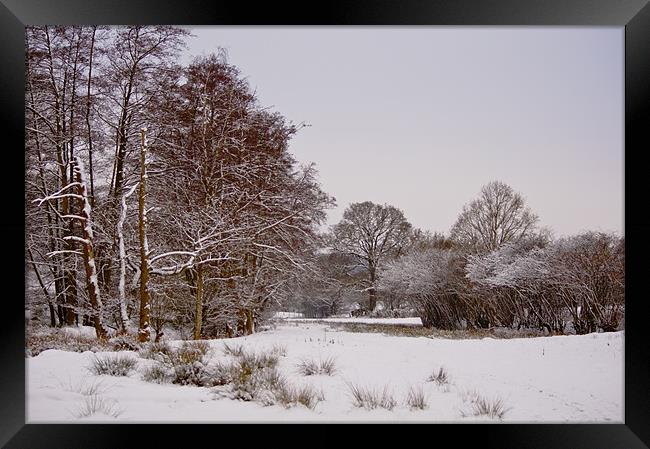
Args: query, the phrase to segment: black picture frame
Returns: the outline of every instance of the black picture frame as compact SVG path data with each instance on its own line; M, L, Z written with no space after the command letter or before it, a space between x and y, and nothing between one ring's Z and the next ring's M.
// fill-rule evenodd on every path
M0 141L2 182L0 232L4 257L2 302L4 314L0 332L0 445L9 448L122 448L135 446L137 436L153 447L167 447L180 434L205 439L213 444L225 444L225 431L245 434L247 447L251 437L290 444L289 432L252 432L230 426L184 425L181 431L174 425L88 425L84 426L25 424L25 366L23 309L19 300L25 293L24 234L24 159L20 150L24 144L24 26L42 24L116 24L239 25L428 25L614 26L625 28L625 217L626 261L625 400L625 424L535 424L467 425L441 424L406 429L389 429L390 433L407 436L409 440L418 436L428 444L440 444L448 438L455 444L507 448L636 449L650 446L650 352L644 338L645 325L648 316L643 289L648 270L643 256L650 253L650 219L646 181L648 169L644 162L644 150L650 149L648 134L650 77L650 7L645 0L470 0L335 1L312 4L304 2L263 3L153 0L84 1L80 0L0 0L0 110L6 131ZM359 433L367 444L386 435L386 430L365 429ZM333 435L328 440L336 444L341 434L320 433L311 426L307 430L316 441L319 435ZM293 443L301 444L297 436Z

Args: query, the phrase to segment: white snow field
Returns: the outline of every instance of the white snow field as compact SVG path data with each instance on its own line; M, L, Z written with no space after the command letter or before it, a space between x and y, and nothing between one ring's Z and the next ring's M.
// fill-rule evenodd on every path
M325 398L312 410L300 405L288 409L280 405L265 406L256 402L246 402L223 397L217 392L225 387L200 387L148 383L141 380L142 370L154 362L139 357L136 352L119 352L138 358L138 368L127 377L95 376L87 369L94 354L48 350L27 359L27 423L87 422L387 422L499 422L560 423L623 422L624 365L623 358L624 332L534 338L457 340L422 337L389 336L378 333L360 333L331 329L324 322L281 322L275 329L240 338L224 340L209 340L213 363L224 358L223 345L242 345L247 349L260 351L284 344L287 354L279 358L279 368L295 386L308 384L323 392ZM397 404L392 410L380 408L370 410L354 407L349 384L382 390L386 385ZM332 375L303 376L296 369L301 360L323 360L329 357L335 360L336 372ZM506 412L501 419L473 415L478 396L493 401L501 398ZM423 388L428 406L423 410L411 410L405 402L410 387ZM89 396L103 402L105 411L80 418ZM426 379L442 367L449 373L448 383L440 385Z
M378 318L356 317L339 317L333 318L312 319L306 318L290 318L286 321L299 322L315 322L348 323L372 324L395 325L422 326L422 320L418 317L396 318Z

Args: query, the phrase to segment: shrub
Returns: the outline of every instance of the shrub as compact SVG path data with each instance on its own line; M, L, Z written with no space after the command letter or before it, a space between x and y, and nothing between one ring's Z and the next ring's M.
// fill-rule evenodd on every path
M379 408L383 408L391 411L395 406L397 402L396 401L388 390L388 386L384 386L383 390L381 391L364 387L349 383L348 385L353 399L353 404L355 407L364 408L368 410Z
M171 380L175 384L185 385L206 386L209 375L206 369L206 365L201 361L193 361L195 362L179 363L173 366L173 370Z
M209 345L205 342L184 342L181 346L176 349L171 349L168 345L164 344L152 345L148 348L149 354L159 354L156 357L162 360L170 369L170 379L173 384L188 385L205 386L210 383L211 375L207 368L207 362L205 358L210 350Z
M254 399L258 390L263 389L269 389L265 382L270 378L267 372L275 370L278 362L278 357L268 353L255 353L243 351L234 364L231 371L233 386L236 391L241 393L239 399L250 400Z
M270 353L260 353L246 352L244 351L238 358L238 363L246 369L252 370L266 368L273 368L277 366L279 360L277 356Z
M421 385L417 387L411 387L408 393L406 402L408 406L412 409L418 409L423 410L428 407L424 390Z
M112 349L116 351L137 351L140 349L141 345L134 336L128 335L120 335L110 339L109 342L112 346Z
M89 368L90 371L97 375L126 376L137 366L137 361L129 356L117 355L119 356L95 356L92 361L92 364Z
M270 399L261 394L269 389L266 381L277 376L271 375L263 372L265 368L244 363L237 363L233 365L232 374L232 391L236 399L247 401L251 401L259 398L265 405L272 405ZM274 367L268 370L276 371Z
M140 350L139 355L143 358L163 361L169 358L174 350L165 342L153 342L145 346Z
M239 357L243 355L244 353L244 349L242 345L236 345L230 346L229 344L225 343L224 343L223 347L223 351L225 355L230 355L234 357Z
M438 370L437 374L434 369L434 371L428 379L428 381L433 382L441 386L449 383L449 377L448 373L443 366Z
M44 351L50 349L55 349L74 352L82 352L89 351L96 352L113 350L112 346L93 337L65 332L63 329L48 329L47 334L41 334L27 335L26 340L26 346L31 356L35 356Z
M145 369L142 376L142 379L147 382L162 384L163 383L167 383L172 381L172 377L168 370L163 366L156 364Z
M209 346L204 342L184 342L181 346L169 354L169 361L173 366L184 365L188 365L198 363L205 365L205 361L204 357L209 353Z
M207 356L210 352L210 346L207 342L203 341L191 341L187 342L187 341L183 343L183 347L189 348L196 351L200 353L204 356Z
M233 379L233 365L225 365L221 363L215 364L210 373L210 378L209 382L210 386L221 386L226 385L232 383Z
M284 376L277 369L278 359L276 350L268 353L258 353L248 352L241 349L228 347L228 354L236 354L236 360L229 365L216 364L212 379L213 384L218 385L230 384L233 398L245 401L257 401L265 405L281 404L286 407L302 404L312 410L318 402L324 400L323 394L318 392L309 386L303 386L299 388L292 387Z

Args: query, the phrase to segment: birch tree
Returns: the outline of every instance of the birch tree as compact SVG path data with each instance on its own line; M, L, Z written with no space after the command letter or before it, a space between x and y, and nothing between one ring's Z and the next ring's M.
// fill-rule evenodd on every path
M74 181L58 191L44 198L36 200L40 205L65 198L69 201L78 200L81 204L79 215L71 213L61 218L80 221L82 232L81 237L76 235L68 235L62 238L70 242L72 249L75 242L81 244L86 278L86 286L89 300L92 310L92 319L98 339L105 340L108 336L108 331L104 324L103 311L103 305L97 279L97 273L94 252L94 236L92 227L91 208L84 172L83 164L78 156L72 163ZM63 251L67 253L80 254L73 249ZM76 193L71 192L76 189Z

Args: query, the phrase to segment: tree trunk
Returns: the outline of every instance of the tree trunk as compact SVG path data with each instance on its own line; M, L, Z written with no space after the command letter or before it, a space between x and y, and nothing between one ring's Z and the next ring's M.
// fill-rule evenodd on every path
M254 321L254 312L252 308L246 310L246 325L245 329L246 331L246 335L250 335L254 333L255 332Z
M139 200L139 227L140 249L140 316L138 336L140 342L148 342L150 338L150 297L148 288L149 268L149 254L146 229L147 221L145 205L146 185L147 174L146 171L146 128L141 128L141 149L140 160L141 166L140 177Z
M97 336L101 340L105 340L108 336L108 332L103 322L102 312L103 306L101 301L100 292L97 279L97 273L94 254L93 243L93 235L91 217L91 207L89 202L87 190L83 173L83 166L77 157L74 162L78 182L80 183L79 188L79 194L82 198L83 207L80 213L83 231L82 235L83 241L83 255L88 295L92 310L92 317Z
M370 288L368 289L369 299L368 306L369 312L373 312L376 306L376 292L375 287L376 275L376 271L375 267L371 266L369 270L370 280Z
M65 269L63 273L64 298L65 320L65 325L75 325L77 318L76 307L77 309L76 284L76 273L73 271ZM70 241L68 248L71 252L73 249L73 244Z
M133 67L130 74L125 94L122 101L122 110L118 126L116 155L114 181L114 185L112 181L114 197L117 201L121 197L124 167L124 162L126 155L128 138L127 137L129 117L129 105L133 87L134 75L136 67ZM141 133L146 133L146 128L142 128Z
M119 296L120 316L119 323L121 332L126 333L126 323L128 320L127 306L125 289L126 277L126 256L123 231L123 226L126 219L127 209L126 199L134 192L137 184L132 187L130 191L121 197L121 206L120 217L117 226L117 230L120 264L120 275L118 288Z
M201 339L202 324L203 316L203 275L201 266L200 265L196 267L196 278L195 301L195 313L194 334L193 336L196 341Z
M85 118L87 127L88 139L89 172L90 182L90 191L91 207L95 207L94 181L93 158L93 147L90 116L91 102L91 86L92 76L93 54L97 27L96 25L92 27L92 32L90 48L88 76L87 91L86 114Z

